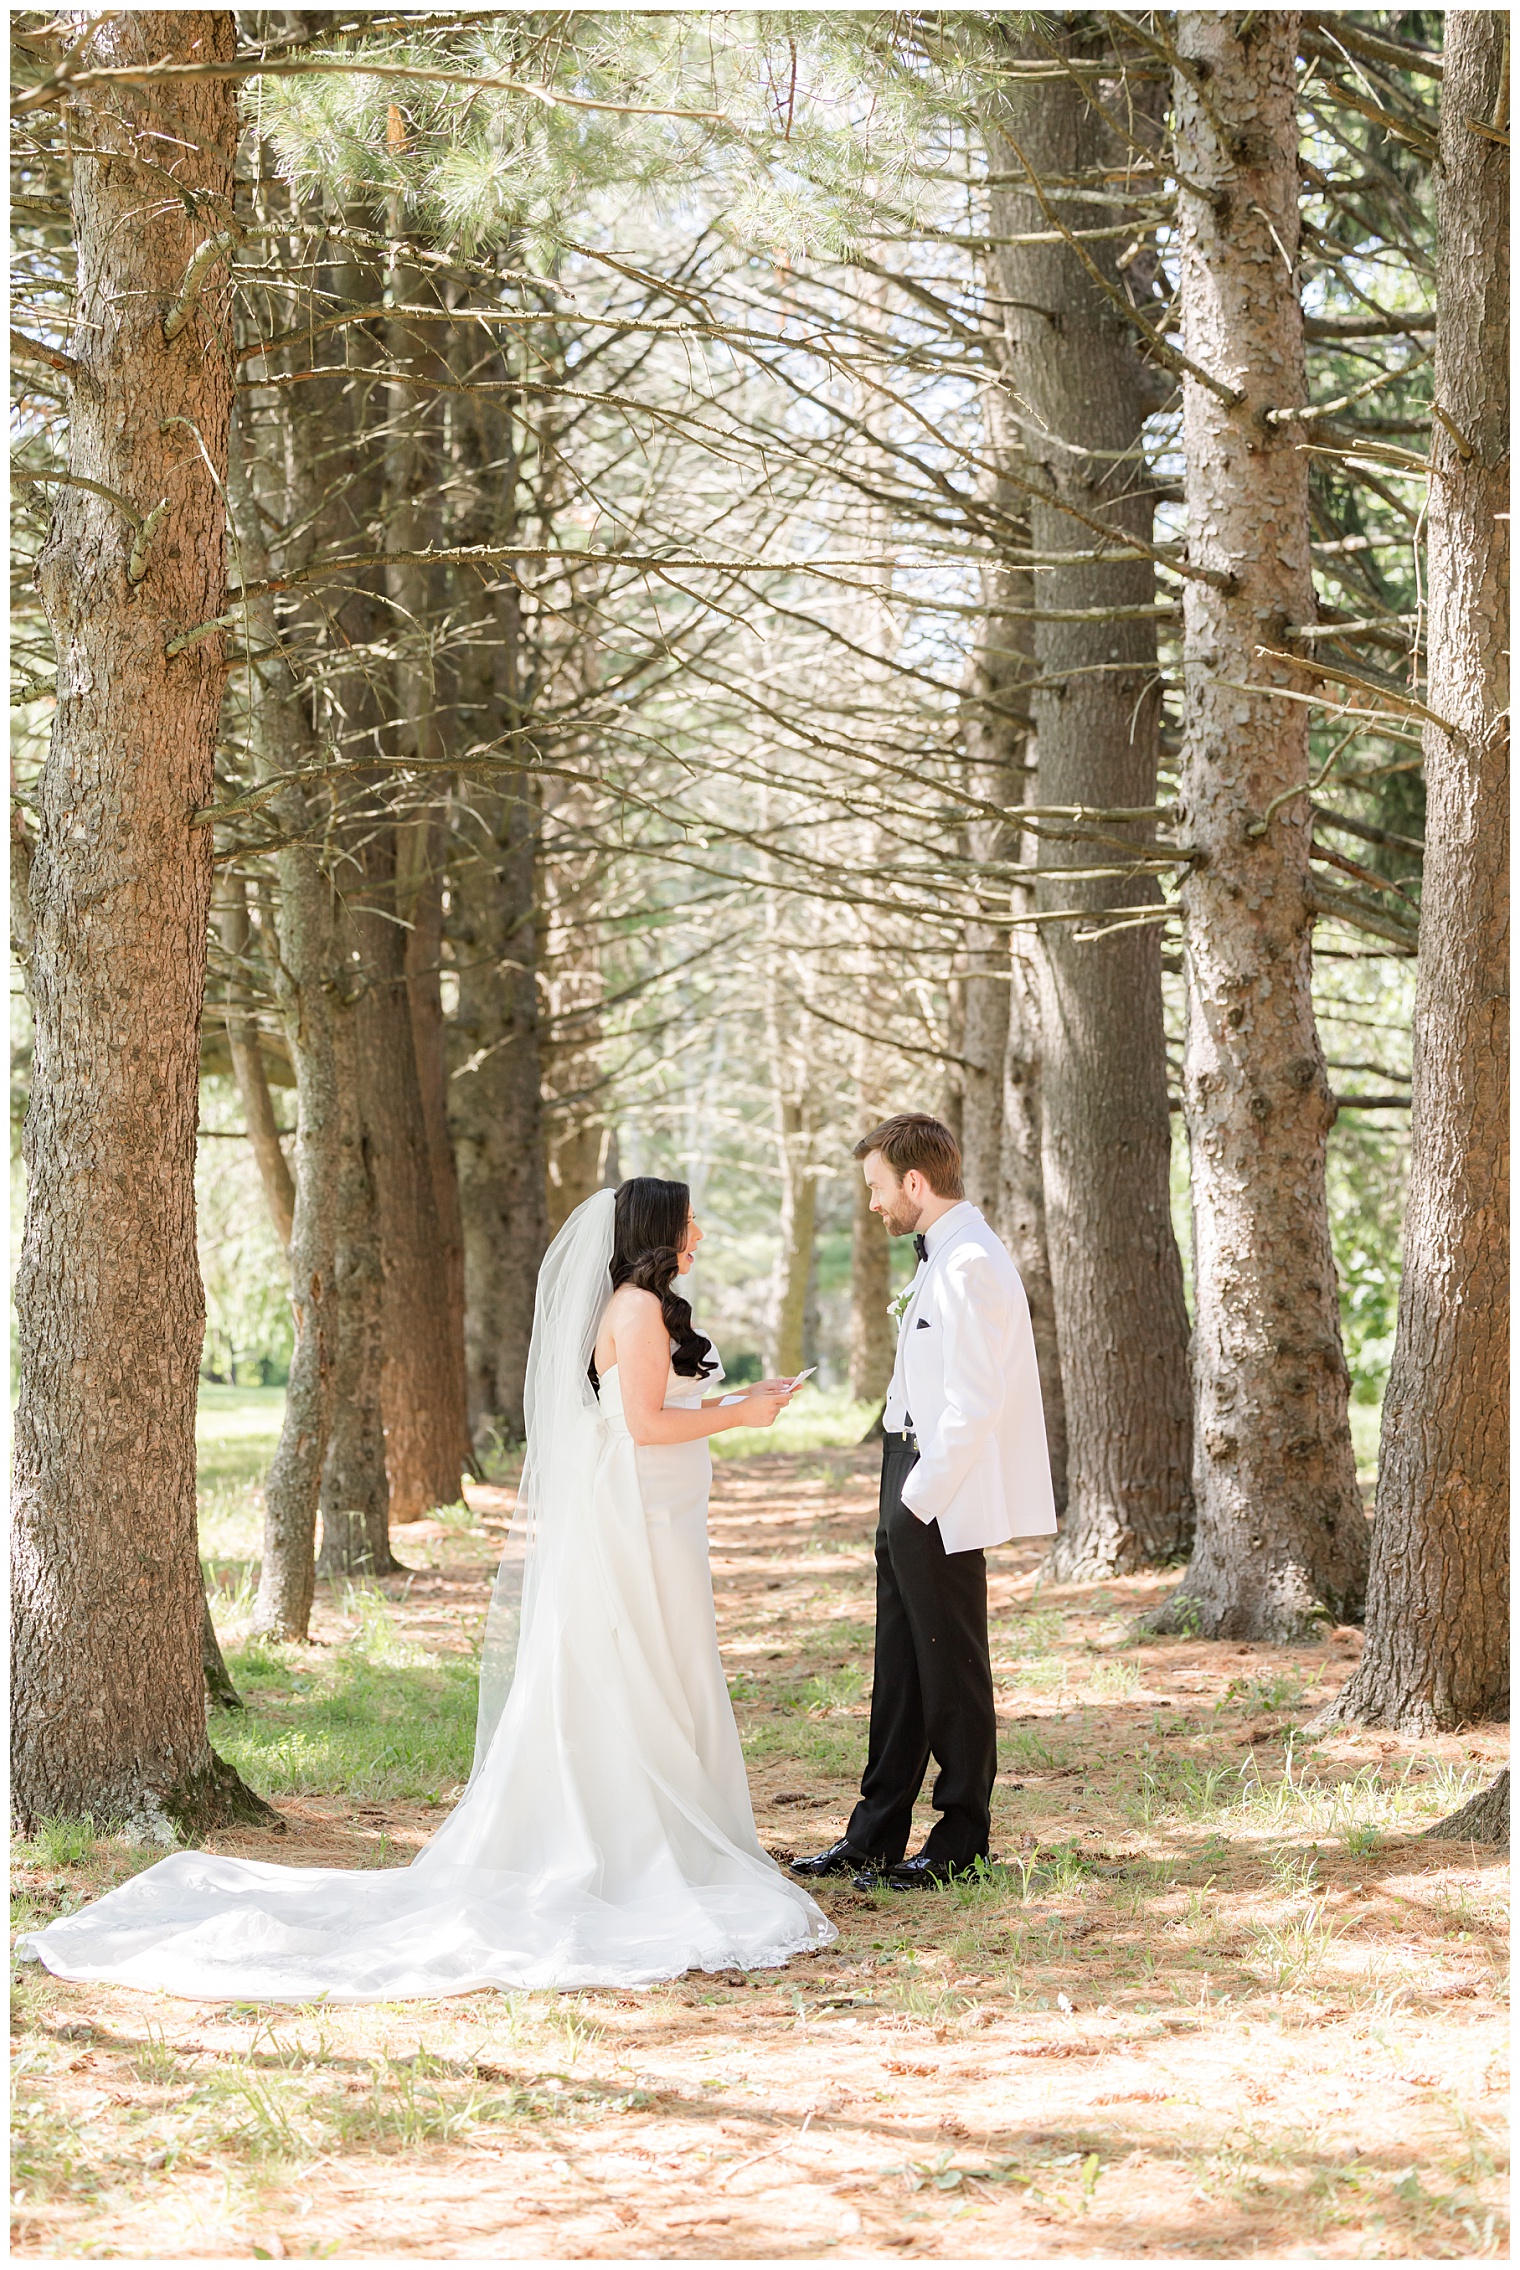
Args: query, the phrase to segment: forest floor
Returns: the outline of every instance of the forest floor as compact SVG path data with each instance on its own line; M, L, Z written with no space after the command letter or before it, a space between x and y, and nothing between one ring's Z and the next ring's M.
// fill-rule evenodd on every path
M272 2010L62 1985L32 1965L18 1967L14 2251L23 2257L674 2260L1118 2257L1418 2259L1503 2255L1505 1866L1492 1851L1420 1839L1506 1755L1500 1726L1426 1743L1306 1735L1305 1724L1354 1666L1360 1635L1341 1628L1316 1649L1130 1640L1131 1620L1165 1588L1161 1578L1073 1588L1041 1583L1034 1546L997 1552L992 1586L1002 1751L988 1880L929 1895L820 1890L838 1940L778 1973L689 1977L642 1993L491 1994L425 2004ZM411 1575L320 1599L310 1648L246 1645L261 1445L256 1420L207 1444L202 1529L219 1623L247 1710L215 1715L213 1740L285 1816L286 1834L228 1833L215 1847L290 1863L366 1866L404 1863L437 1824L469 1765L477 1637L511 1488L472 1489L469 1510L396 1533ZM717 1611L763 1839L778 1853L818 1849L842 1830L863 1756L870 1663L875 1454L814 1447L719 1462L712 1520ZM157 1856L59 1824L15 1853L19 1926L76 1906Z

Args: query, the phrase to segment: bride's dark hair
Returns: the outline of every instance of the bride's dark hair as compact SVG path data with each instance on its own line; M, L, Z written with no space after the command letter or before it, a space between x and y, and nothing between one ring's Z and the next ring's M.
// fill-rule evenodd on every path
M691 1198L687 1184L639 1176L622 1183L616 1192L611 1280L614 1291L626 1283L653 1293L660 1299L665 1326L674 1346L671 1365L680 1376L703 1378L716 1369L711 1342L694 1327L690 1305L674 1291L680 1249L684 1246Z

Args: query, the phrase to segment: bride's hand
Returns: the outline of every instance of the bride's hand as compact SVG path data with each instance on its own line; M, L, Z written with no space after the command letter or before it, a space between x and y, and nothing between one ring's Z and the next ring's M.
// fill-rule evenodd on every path
M777 1395L786 1395L792 1390L792 1382L789 1376L763 1380L749 1384L745 1389L746 1396Z
M786 1408L790 1400L789 1386L784 1383L764 1383L747 1391L740 1407L742 1425L763 1429L773 1425L780 1412Z

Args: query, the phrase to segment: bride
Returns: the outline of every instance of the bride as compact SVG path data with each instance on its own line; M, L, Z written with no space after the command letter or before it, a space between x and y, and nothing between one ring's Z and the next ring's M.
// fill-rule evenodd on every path
M384 1871L305 1869L184 1850L21 1944L60 1977L158 1989L193 1998L354 2002L448 1995L489 1987L635 1986L697 1970L773 1967L836 1936L824 1914L760 1847L717 1641L706 1529L712 1435L736 1426L770 1427L789 1396L787 1382L766 1382L741 1396L703 1398L722 1366L674 1287L701 1239L685 1185L641 1177L584 1201L551 1244L539 1277L526 1389L527 1458L483 1644L474 1771L458 1806L408 1868Z

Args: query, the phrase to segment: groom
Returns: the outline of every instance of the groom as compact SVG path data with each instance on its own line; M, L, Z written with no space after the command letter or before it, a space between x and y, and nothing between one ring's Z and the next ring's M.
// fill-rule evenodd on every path
M884 1120L855 1146L876 1211L894 1238L913 1234L919 1264L901 1317L895 1366L883 1418L884 1446L876 1551L877 1616L868 1757L859 1799L841 1841L792 1867L806 1879L850 1872L864 1889L879 1881L900 1889L940 1886L988 1854L997 1725L988 1644L985 1548L1018 1536L1052 1534L1056 1525L1038 1373L1026 1296L1011 1257L978 1210L964 1200L959 1146L949 1129L927 1115L907 1113ZM913 1812L931 1754L939 1766L932 1799L939 1816L918 1856L904 1858Z

